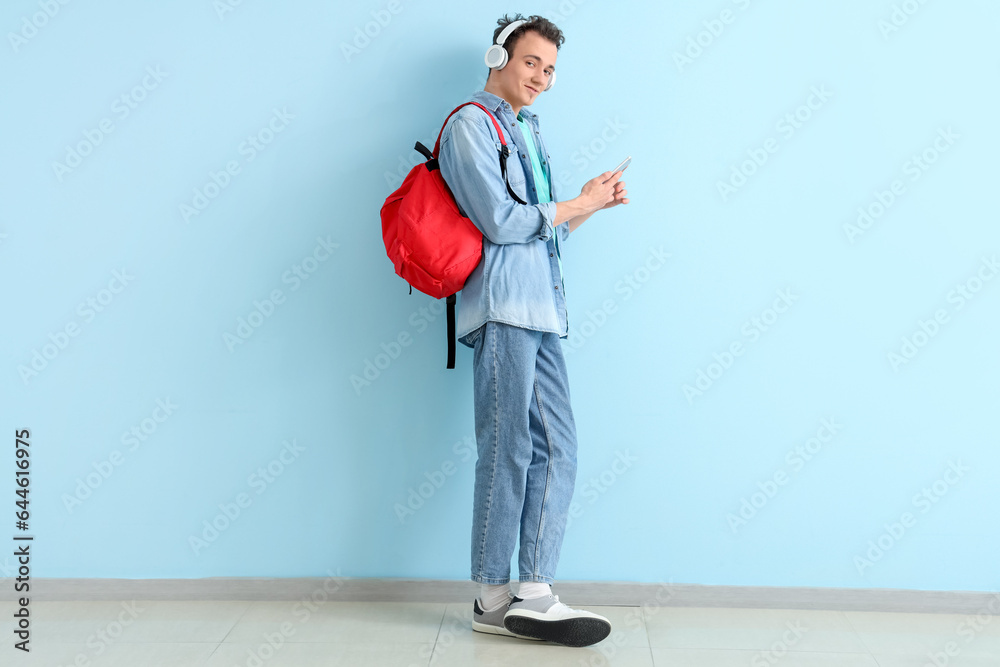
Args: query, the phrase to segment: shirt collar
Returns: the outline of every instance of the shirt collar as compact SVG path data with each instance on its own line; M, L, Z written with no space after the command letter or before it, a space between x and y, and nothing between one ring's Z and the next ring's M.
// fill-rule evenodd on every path
M472 94L471 100L482 104L495 115L502 113L508 113L514 116L513 112L508 103L502 97L484 90L478 90ZM521 108L520 114L522 118L536 129L538 125L538 117L525 106Z

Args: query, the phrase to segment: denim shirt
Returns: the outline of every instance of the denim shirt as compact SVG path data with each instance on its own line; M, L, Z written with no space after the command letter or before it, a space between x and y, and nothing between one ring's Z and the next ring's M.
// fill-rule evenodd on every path
M539 158L548 162L551 202L539 203L527 146L512 109L505 99L481 89L465 100L478 102L491 111L500 126L511 152L507 160L507 176L511 187L527 205L520 204L511 197L502 178L499 160L500 141L492 122L483 110L473 105L467 105L451 116L443 130L438 157L441 174L455 198L460 210L483 234L482 259L467 279L457 298L456 336L463 345L474 348L474 333L487 321L496 321L538 331L557 333L562 338L568 337L568 320L564 289L553 234L558 234L561 251L570 233L568 224L554 225L557 201L550 158L540 134L537 115L522 107L521 116L534 132L539 144Z

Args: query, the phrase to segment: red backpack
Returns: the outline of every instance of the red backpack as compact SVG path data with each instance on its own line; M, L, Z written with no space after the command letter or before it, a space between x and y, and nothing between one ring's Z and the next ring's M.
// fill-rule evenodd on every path
M484 106L476 102L466 102L452 111L443 124L432 153L418 141L414 148L428 159L425 163L414 165L399 188L387 197L381 209L382 235L388 257L392 260L396 273L414 288L437 299L446 297L448 349L447 369L453 369L455 362L455 313L456 295L481 260L483 235L468 217L463 216L447 184L441 175L437 159L444 127L452 115L465 105L474 104L487 113L498 133L502 146L499 156L503 178L512 197L521 204L527 204L511 189L506 176L506 159L511 153L498 123Z

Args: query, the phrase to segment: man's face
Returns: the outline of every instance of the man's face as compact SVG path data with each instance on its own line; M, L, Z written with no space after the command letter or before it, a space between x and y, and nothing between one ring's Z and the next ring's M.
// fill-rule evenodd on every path
M529 30L518 39L506 65L502 70L494 71L491 76L497 76L501 96L517 108L532 104L546 87L554 70L557 54L557 46L534 31Z

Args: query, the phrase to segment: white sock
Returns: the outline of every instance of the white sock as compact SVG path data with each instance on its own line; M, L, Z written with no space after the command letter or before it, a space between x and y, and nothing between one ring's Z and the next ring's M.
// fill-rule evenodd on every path
M493 611L503 605L507 604L510 588L509 584L492 585L490 584L482 584L480 598L483 611Z
M545 597L551 593L551 589L549 584L544 582L538 582L522 581L520 585L517 596L522 599L531 599Z

